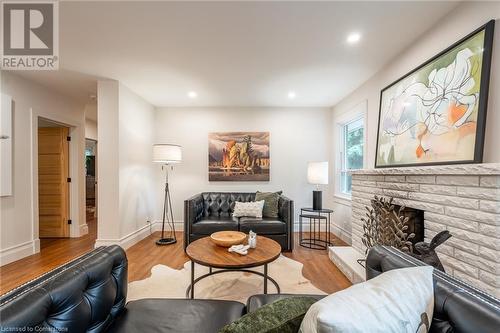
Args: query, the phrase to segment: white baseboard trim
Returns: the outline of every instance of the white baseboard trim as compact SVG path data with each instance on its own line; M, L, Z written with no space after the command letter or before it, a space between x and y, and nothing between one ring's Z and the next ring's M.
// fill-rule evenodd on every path
M346 230L338 226L339 225L332 224L331 226L331 230L334 234L334 235L338 237L345 242L350 245L351 245L352 241L352 234Z
M21 259L39 252L40 244L38 239L19 244L2 250L0 250L0 267L7 264Z
M80 237L88 234L89 230L88 228L88 224L84 224L80 225L80 231L79 229L80 235Z
M303 233L304 232L309 232L309 229L310 225L309 221L303 221L302 226ZM299 232L300 230L300 225L297 221L297 223L294 223L294 232ZM321 224L321 229L318 231L325 232L326 232L326 225L323 221ZM333 233L332 225L331 224L330 232ZM314 229L314 224L311 223L311 225ZM316 228L318 228L318 224L316 222Z
M184 223L182 220L181 222L177 221L175 222L174 223L175 231L178 232L184 231ZM157 230L154 231L161 231L162 225L162 221L155 221L154 223L156 226Z
M125 236L120 239L120 245L125 249L127 249L148 236L152 233L154 232L155 223L152 224L148 224L129 234Z
M134 245L154 232L161 231L162 225L162 221L155 221L154 223L148 224L129 234L119 239L97 239L95 243L95 247L104 246L115 245L113 244L119 245L125 249L126 249ZM176 231L183 231L183 222L175 222L175 227Z
M34 245L34 253L39 253L40 251L40 239L38 238L33 241L34 242L33 247Z
M148 224L129 234L121 238L117 239L96 239L95 246L96 248L100 246L109 246L114 244L119 245L125 249L130 247L148 236L155 231L155 223L150 224L152 225Z

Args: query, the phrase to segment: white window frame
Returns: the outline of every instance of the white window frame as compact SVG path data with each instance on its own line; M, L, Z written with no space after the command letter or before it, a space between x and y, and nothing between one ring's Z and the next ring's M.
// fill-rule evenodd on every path
M345 126L360 119L363 119L363 141L363 168L367 167L366 166L367 154L366 156L367 148L367 101L363 101L345 113L338 117L336 121L336 134L334 138L336 142L335 147L336 155L335 166L335 196L341 199L351 200L351 194L349 193L342 192L342 180L341 173L349 171L344 169L345 149L345 134L344 132Z

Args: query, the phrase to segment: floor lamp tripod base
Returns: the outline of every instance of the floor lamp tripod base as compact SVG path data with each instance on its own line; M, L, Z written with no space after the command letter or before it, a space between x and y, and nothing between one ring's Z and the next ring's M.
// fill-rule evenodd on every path
M175 243L178 241L174 238L162 238L156 241L157 246L158 245L170 245Z
M167 169L166 173L165 184L165 194L164 201L163 216L162 223L161 238L156 241L156 245L162 246L174 244L177 242L175 232L175 227L172 208L168 179L168 165L166 165L166 169ZM168 233L165 229L166 224L170 230Z

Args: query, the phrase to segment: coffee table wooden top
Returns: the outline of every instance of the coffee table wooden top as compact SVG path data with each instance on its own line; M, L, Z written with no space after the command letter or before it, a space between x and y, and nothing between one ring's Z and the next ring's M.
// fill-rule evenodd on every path
M246 268L254 267L264 265L277 259L281 252L281 246L275 241L266 237L261 236L257 236L257 247L254 249L248 249L248 255L243 255L233 252L228 252L228 248L221 247L214 244L210 237L205 237L190 243L186 249L186 254L192 261L201 265L210 267L231 269Z

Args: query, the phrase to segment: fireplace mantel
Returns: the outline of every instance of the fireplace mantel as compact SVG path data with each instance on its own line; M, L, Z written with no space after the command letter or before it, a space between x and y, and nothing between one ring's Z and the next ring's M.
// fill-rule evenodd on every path
M482 164L461 164L451 165L429 166L410 167L390 168L365 169L355 170L350 173L353 175L418 175L500 175L500 163L484 163Z

